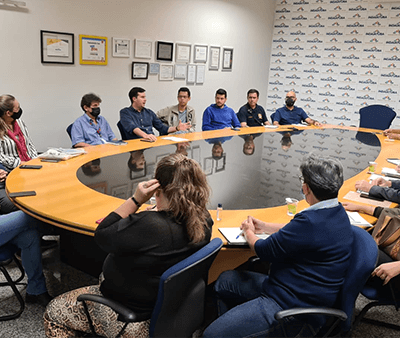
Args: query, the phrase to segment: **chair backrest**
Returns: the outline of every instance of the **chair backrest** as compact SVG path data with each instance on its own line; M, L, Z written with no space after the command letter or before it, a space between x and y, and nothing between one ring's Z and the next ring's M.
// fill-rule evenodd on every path
M128 140L130 139L128 135L126 133L120 121L118 121L117 126L119 130L121 137L122 140Z
M71 134L73 123L71 123L67 128L66 130L71 140L72 140Z
M376 244L371 235L366 231L356 226L352 226L353 234L354 236L350 264L338 299L339 303L337 307L345 312L348 316L347 320L342 323L342 329L345 333L351 329L353 311L356 299L364 286L366 282L376 265L378 254L378 249Z
M173 266L163 273L160 279L157 300L152 314L149 331L150 337L189 337L203 323L204 315L205 290L207 282L208 271L216 256L222 246L222 240L216 237L208 244L187 258Z
M274 121L274 117L276 113L274 113L270 115L271 121L272 125Z
M359 127L366 128L370 128L384 130L389 128L393 120L396 116L396 114L391 108L378 104L374 104L376 105L371 105L360 109L360 122Z

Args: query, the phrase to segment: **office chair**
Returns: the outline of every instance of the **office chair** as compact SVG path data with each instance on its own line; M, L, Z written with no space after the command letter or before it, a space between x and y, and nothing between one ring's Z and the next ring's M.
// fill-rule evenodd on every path
M358 296L376 265L378 254L377 246L371 235L366 231L356 226L352 226L354 237L349 267L345 276L344 283L340 291L334 308L297 308L279 311L275 314L275 318L281 323L284 333L287 338L284 320L292 316L315 315L319 316L323 315L334 319L327 321L326 325L321 328L314 336L329 337L332 333L336 334L339 331L346 334L352 329L352 318L355 302ZM304 326L309 326L305 322ZM312 328L309 329L313 332Z
M150 337L191 337L194 331L200 327L204 319L204 313L205 293L208 271L216 256L222 246L222 240L216 237L208 244L187 258L171 267L163 273L160 279L158 293L156 303L150 321L149 333ZM96 335L93 326L92 321L86 307L85 301L94 301L108 306L118 313L118 320L126 323L117 337L120 337L128 324L136 321L136 316L133 311L116 302L101 296L95 295L85 294L77 297L78 301L83 301L86 314L89 320L93 335Z
M18 310L14 313L9 315L5 315L0 317L0 321L4 321L14 319L19 317L22 313L25 307L25 303L21 295L16 286L17 285L26 284L19 282L24 278L25 274L24 270L21 264L18 260L14 255L19 249L15 246L10 244L6 244L0 247L0 269L4 276L7 282L1 282L0 286L10 286L14 293L20 305ZM7 270L6 266L14 261L20 271L21 275L15 280L12 279Z
M73 123L71 123L67 128L66 130L70 138L71 139L72 139L71 134Z
M270 115L271 120L271 124L273 124L274 121L274 117L276 113L275 112Z
M122 140L129 140L130 138L126 133L120 121L118 121L117 126L119 130L121 137Z
M384 130L389 128L393 120L396 116L396 113L390 108L380 104L371 105L366 107L361 108L359 112L360 114L360 121L359 128L368 128Z

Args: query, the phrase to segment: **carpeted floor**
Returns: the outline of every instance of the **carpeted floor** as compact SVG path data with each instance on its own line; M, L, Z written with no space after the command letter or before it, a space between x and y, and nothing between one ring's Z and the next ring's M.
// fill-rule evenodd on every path
M58 248L46 251L43 255L43 262L49 293L54 296L72 289L88 285L96 284L98 280L89 275L68 266L60 262ZM0 322L0 338L40 338L44 337L44 332L42 322L42 316L44 309L37 305L32 305L28 304L22 314L18 319L2 322ZM352 337L373 338L400 337L400 331L392 330L384 327L380 327L362 322L356 330L352 333ZM396 312L394 307L382 307L369 310L367 317L374 319L379 319L396 324L400 324L400 311ZM16 299L13 295L10 287L0 287L0 315L4 314L17 304ZM360 296L357 301L356 306L356 313L368 302L364 297ZM212 302L208 302L208 317L213 316L214 311L210 307ZM9 270L16 276L18 269L14 266L10 266ZM25 290L26 286L19 286L20 290L23 297L25 297ZM4 281L4 278L1 274L0 281Z

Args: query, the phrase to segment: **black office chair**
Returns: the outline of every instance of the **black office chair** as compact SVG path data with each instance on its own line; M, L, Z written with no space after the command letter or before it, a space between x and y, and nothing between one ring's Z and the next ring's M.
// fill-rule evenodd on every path
M208 271L223 244L221 239L215 238L208 244L187 258L171 267L163 273L160 279L157 300L151 317L149 331L150 337L189 337L202 325L204 318L205 292L207 281ZM78 296L77 300L84 302L85 311L90 323L93 335L96 335L92 322L84 301L94 301L108 306L118 313L118 320L126 323L117 337L121 336L127 325L132 322L136 322L136 316L133 311L118 303L109 299L96 295L85 294Z
M275 314L275 318L281 323L286 338L285 320L293 316L315 315L319 316L323 315L329 318L326 325L318 332L313 335L313 337L328 337L339 332L346 334L351 330L352 326L353 313L355 302L358 296L376 265L378 254L377 246L371 235L364 230L356 226L352 226L354 237L350 261L350 265L346 274L344 282L336 303L335 308L297 308L279 311ZM312 326L309 331L313 332ZM351 335L343 335L347 337ZM308 324L303 325L308 326Z
M67 128L66 130L70 138L71 140L72 138L71 133L73 124L72 122Z
M0 321L4 321L14 319L19 317L22 313L25 307L25 303L19 291L18 290L17 285L26 285L26 283L19 283L24 278L25 274L24 270L20 262L16 258L14 254L19 250L16 246L10 244L6 244L0 247L0 269L4 276L7 282L1 282L0 285L1 287L6 286L10 286L18 300L19 304L19 308L16 312L12 314L6 315L0 317ZM15 262L20 271L20 276L15 280L12 279L7 270L6 266L13 262Z
M384 130L389 128L393 120L396 116L396 113L390 108L380 104L371 105L366 107L361 108L359 112L360 114L360 121L359 128L370 128L375 129Z
M122 140L129 140L130 138L126 133L120 121L118 121L117 126L119 130L121 137Z

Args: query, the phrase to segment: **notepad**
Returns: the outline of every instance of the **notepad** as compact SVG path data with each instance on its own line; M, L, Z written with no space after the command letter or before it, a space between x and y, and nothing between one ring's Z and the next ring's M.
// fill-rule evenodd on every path
M225 228L220 228L218 229L224 237L225 237L229 244L240 245L246 245L247 243L244 237L245 236L240 235L241 231L242 230L238 227L223 227ZM269 237L271 235L265 234L257 234L255 235L261 239L265 239ZM240 234L239 238L236 237Z
M278 128L280 126L276 125L264 125L265 128L274 129Z
M357 212L352 212L346 211L347 214L349 218L351 224L357 226L362 226L371 227L372 225L368 222Z
M183 138L172 136L166 136L168 137L164 137L161 139L168 140L178 142L188 142L189 140L190 139Z

